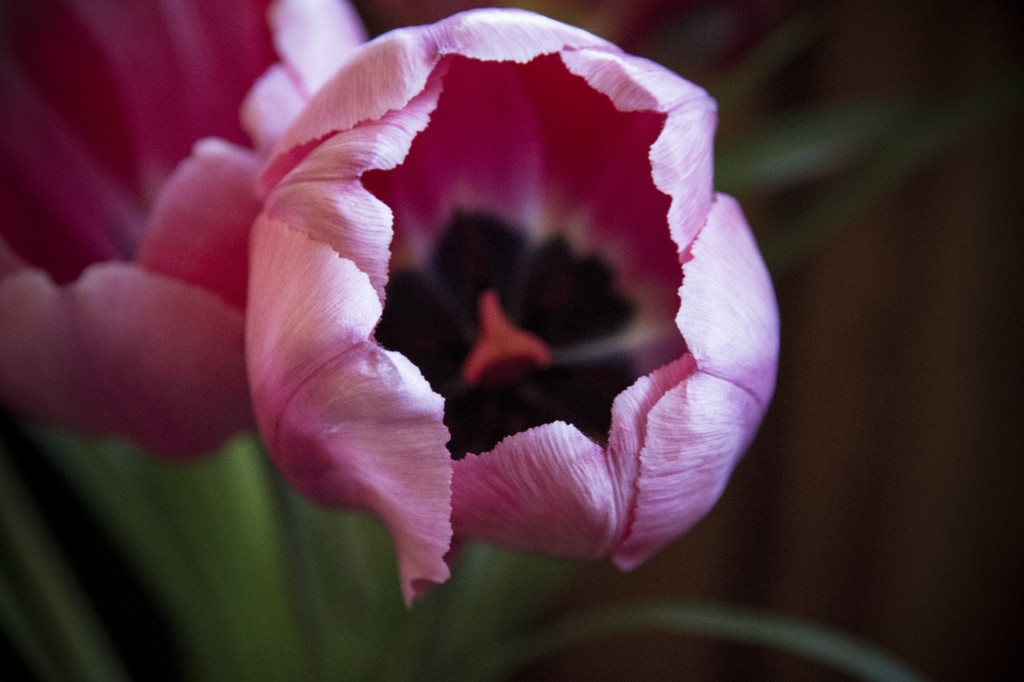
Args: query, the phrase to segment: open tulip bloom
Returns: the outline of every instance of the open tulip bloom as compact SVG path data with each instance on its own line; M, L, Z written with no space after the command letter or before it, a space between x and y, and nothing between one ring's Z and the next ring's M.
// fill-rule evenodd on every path
M630 56L593 35L521 10L480 10L457 15L434 25L396 30L355 49L282 134L269 102L288 100L288 79L262 81L248 116L255 135L277 140L259 180L266 197L251 234L245 351L256 420L271 455L291 485L323 505L367 510L384 521L395 542L406 602L450 576L446 556L460 539L475 538L519 549L585 558L609 557L625 571L637 566L700 519L711 508L762 419L773 390L778 352L778 318L771 282L737 202L712 189L712 146L716 104L703 90L649 61Z

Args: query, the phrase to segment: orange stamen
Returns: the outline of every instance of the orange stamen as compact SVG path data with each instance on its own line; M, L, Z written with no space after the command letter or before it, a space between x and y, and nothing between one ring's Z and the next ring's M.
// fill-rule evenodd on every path
M497 294L493 289L482 292L478 300L478 311L480 330L477 340L464 361L461 371L462 378L468 383L502 384L517 380L532 369L546 367L551 364L551 352L547 345L537 336L516 326L503 311Z

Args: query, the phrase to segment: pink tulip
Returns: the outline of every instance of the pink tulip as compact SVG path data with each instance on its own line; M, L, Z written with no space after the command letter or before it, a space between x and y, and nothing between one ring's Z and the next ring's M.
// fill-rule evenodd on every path
M243 353L249 229L260 208L254 184L263 156L250 149L237 119L244 94L280 53L283 62L271 70L290 72L294 90L306 100L352 47L364 38L350 7L331 0L284 0L273 5L267 25L267 1L228 3L104 0L53 0L5 4L0 10L0 207L0 402L29 416L86 432L127 436L157 453L179 457L202 454L253 423ZM268 107L257 93L250 100L250 130L266 145L298 109ZM331 42L331 54L305 49Z
M462 13L433 25L393 31L357 49L282 134L261 177L269 196L254 226L246 334L249 372L258 423L272 456L293 486L324 505L365 509L384 520L396 544L405 599L410 601L450 575L445 559L454 538L475 538L521 549L580 557L610 557L621 569L632 569L689 528L714 504L738 459L752 440L773 392L778 349L778 319L772 285L737 202L712 190L712 143L716 106L704 91L668 71L578 29L517 9Z

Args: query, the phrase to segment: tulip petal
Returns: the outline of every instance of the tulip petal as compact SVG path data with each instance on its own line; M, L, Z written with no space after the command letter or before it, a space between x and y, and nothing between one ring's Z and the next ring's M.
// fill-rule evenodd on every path
M356 11L347 0L280 0L270 9L270 21L276 48L286 64L291 67L300 78L307 97L321 87L355 48L367 40L366 32Z
M368 510L383 520L396 543L403 593L408 603L450 574L444 559L451 541L450 461L447 449L448 432L443 423L443 399L433 392L419 370L401 355L381 349L369 338L382 309L368 278L351 260L340 257L330 246L284 224L262 215L254 226L252 271L247 328L248 362L257 419L272 456L292 486L323 505Z
M542 54L551 54L566 48L601 45L614 49L610 44L588 33L529 12L514 10L482 10L455 15L430 27L414 27L392 31L367 44L346 61L332 79L323 86L278 144L263 178L265 186L272 186L303 158L312 143L338 131L347 130L362 122L380 119L386 112L401 109L423 90L430 75L443 57L450 54L488 61L512 61L524 63ZM392 75L382 80L381 73Z
M636 496L626 534L615 549L612 560L621 570L633 570L663 547L687 531L708 512L720 495L736 463L750 442L763 414L763 409L748 392L729 382L698 371L660 397L647 414L636 486Z
M130 134L140 157L139 171L151 181L170 171L188 153L194 141L205 136L218 136L240 144L245 140L237 120L238 105L255 78L274 61L265 16L266 0L238 3L194 2L122 2L118 0L70 0L69 7L101 48L128 118Z
M426 128L416 136L409 153L398 168L364 179L369 189L403 219L394 227L397 233L405 232L411 239L432 242L449 223L456 210L492 216L511 226L539 226L539 212L545 180L535 95L524 81L522 64L487 62L451 57L438 70L443 72L443 90ZM422 266L428 255L418 254Z
M73 280L87 264L126 255L136 238L143 214L139 202L62 114L26 77L0 54L0 126L5 131L0 137L0 180L12 195L12 202L24 215L21 224L0 223L0 233L7 239L9 246L32 264L44 268L62 282ZM61 244L62 248L54 250L53 243Z
M327 139L314 150L300 167L286 177L268 199L266 211L269 216L330 245L340 255L354 261L358 268L369 276L381 302L384 298L392 233L392 215L389 208L365 189L358 179L367 169L391 169L405 158L414 137L427 125L440 91L440 79L433 79L424 90L402 110L388 113L380 119Z
M283 64L274 64L253 85L242 104L240 116L242 125L253 141L255 147L262 155L267 156L300 112L308 99L302 88Z
M704 228L689 251L684 267L684 283L680 290L681 302L677 323L701 371L733 383L751 394L765 410L774 388L779 348L779 326L778 311L771 280L740 207L733 198L718 194Z
M617 480L616 497L624 522L622 533L626 532L632 520L635 506L640 466L640 455L647 437L648 416L660 399L694 373L696 365L691 355L686 355L640 378L631 386L614 399L612 410L612 422L609 435L608 458Z
M672 199L668 215L670 234L681 252L689 245L703 226L713 199L713 133L716 123L716 110L703 101L697 100L693 106L683 105L670 112L662 133L651 149L650 156L655 185Z
M590 86L608 96L619 111L656 111L664 113L682 108L714 111L714 102L702 88L681 78L672 71L651 61L604 47L583 49L563 52L561 58L570 72L585 79Z
M491 451L480 456L471 454L453 463L453 524L459 536L479 539L526 551L582 558L598 558L608 553L621 525L615 488L602 447L592 441L573 426L560 422L554 422L507 437Z
M353 7L345 0L280 0L271 7L269 17L275 45L283 61L272 66L253 86L242 105L242 124L256 143L257 148L266 153L281 137L309 99L338 68L355 48L366 41L365 29Z
M0 327L5 331L0 348L0 401L26 414L91 433L124 435L155 452L179 458L209 452L233 434L252 426L243 355L243 315L206 292L125 264L108 263L90 266L76 282L60 288L39 270L26 269L0 280Z
M136 257L138 264L152 271L185 281L218 294L231 305L243 309L246 297L249 229L259 212L261 204L255 194L255 178L260 166L259 158L253 153L217 139L207 139L197 143L192 157L180 164L163 188L151 215Z

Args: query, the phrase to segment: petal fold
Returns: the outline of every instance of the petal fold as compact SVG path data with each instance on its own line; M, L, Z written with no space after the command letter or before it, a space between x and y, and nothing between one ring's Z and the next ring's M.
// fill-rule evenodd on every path
M696 371L696 365L691 355L687 355L638 379L633 385L616 397L612 406L612 418L607 453L610 467L619 483L616 487L616 501L623 521L622 534L627 533L635 515L637 484L640 473L640 455L646 443L649 414L656 404L670 391L678 386Z
M597 558L607 554L620 526L615 500L617 492L601 447L572 426L561 422L554 422L507 437L485 455L470 455L453 463L453 524L457 534L527 551L581 558Z
M779 348L779 321L777 305L770 277L740 207L733 198L718 194L707 219L707 223L690 250L684 266L684 281L680 291L681 303L677 323L701 371L717 376L749 391L765 410L774 390Z
M647 560L660 549L687 531L709 511L720 495L736 463L749 444L760 422L763 410L748 392L727 381L696 371L679 385L665 392L647 414L631 519L625 536L619 543L612 556L613 563L623 570L632 570Z
M670 112L662 132L650 150L650 158L655 186L671 198L668 220L670 233L681 252L687 248L705 223L713 198L713 134L717 119L716 109L710 101L692 100L693 105L684 104Z
M359 178L366 170L393 168L404 160L415 137L427 124L436 104L440 89L440 79L434 79L427 88L403 109L389 113L378 120L334 136L324 141L275 189L267 201L267 214L329 245L341 256L352 260L360 270L368 275L382 303L390 255L389 249L393 234L391 209L364 188Z
M256 416L273 458L292 485L322 505L368 510L383 520L396 543L403 593L408 603L450 574L444 559L451 542L450 460L446 446L449 434L443 423L443 399L433 392L419 370L401 355L380 349L369 337L381 313L380 303L367 277L351 260L339 257L331 247L277 221L261 216L254 227L253 264L247 327L248 359Z

